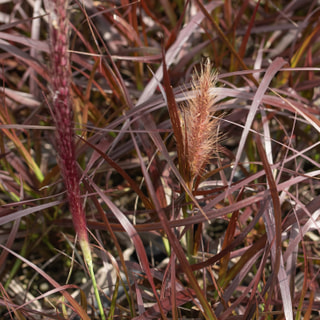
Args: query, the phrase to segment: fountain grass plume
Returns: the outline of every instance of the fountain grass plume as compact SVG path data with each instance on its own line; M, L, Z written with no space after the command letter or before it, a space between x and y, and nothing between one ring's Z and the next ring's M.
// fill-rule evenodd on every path
M95 293L102 319L105 319L101 302L94 275L91 251L89 241L85 214L80 195L80 182L75 153L73 114L70 87L71 74L69 62L68 41L69 33L68 12L67 14L68 0L47 0L47 4L50 16L51 64L52 72L52 81L51 85L53 93L53 114L56 127L56 138L58 158L60 168L65 184L74 227L77 234L82 251L90 273L94 288Z
M195 72L192 79L192 88L193 96L186 101L182 108L181 124L183 140L183 156L185 157L184 161L187 165L187 169L185 173L185 177L191 189L196 177L203 174L205 165L209 163L210 159L218 153L218 143L221 138L219 134L219 127L220 117L214 116L215 110L214 105L216 97L213 92L217 79L217 73L213 71L209 58L201 68L200 73Z
M191 87L192 91L186 101L182 106L181 111L180 121L182 137L182 152L177 153L183 158L179 160L179 170L190 190L194 192L197 187L195 184L196 179L201 176L204 172L205 167L218 152L218 143L221 138L219 131L219 123L222 116L216 116L215 97L214 90L217 79L217 73L213 70L209 59L207 59L200 72L195 72L192 78ZM198 225L198 231L193 227L186 232L187 253L190 262L194 261L193 256L197 251L200 240L199 235L201 231L201 225ZM188 195L186 195L186 199L189 203L183 210L183 215L186 218L193 214L193 205Z

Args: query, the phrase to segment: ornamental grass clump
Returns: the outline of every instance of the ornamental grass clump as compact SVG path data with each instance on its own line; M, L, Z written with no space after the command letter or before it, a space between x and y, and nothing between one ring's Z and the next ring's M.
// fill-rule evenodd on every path
M50 17L50 28L52 71L52 88L53 116L56 127L56 139L58 158L60 168L65 184L74 226L86 262L90 273L99 307L102 318L104 319L104 315L93 271L93 266L87 230L86 219L80 195L79 178L75 152L73 117L70 84L71 75L70 71L68 47L68 37L69 33L67 7L68 7L68 1L62 0L49 0L48 6Z

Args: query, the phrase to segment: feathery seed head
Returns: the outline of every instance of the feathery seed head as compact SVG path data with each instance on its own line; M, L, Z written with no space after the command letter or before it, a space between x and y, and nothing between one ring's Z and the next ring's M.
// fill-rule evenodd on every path
M202 65L200 74L195 72L192 79L192 89L194 96L186 101L186 102L182 109L181 126L183 131L185 160L187 161L189 169L189 177L190 181L193 181L195 177L201 174L204 168L205 164L207 164L214 154L218 153L217 144L219 140L219 135L218 130L220 118L218 117L212 117L215 110L213 108L215 101L215 96L212 92L217 80L217 73L212 70L210 60L208 59L203 67Z

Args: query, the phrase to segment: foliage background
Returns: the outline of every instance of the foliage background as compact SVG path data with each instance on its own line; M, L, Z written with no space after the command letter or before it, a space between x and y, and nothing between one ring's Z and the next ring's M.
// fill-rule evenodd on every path
M95 261L95 269L109 318L150 319L164 318L271 319L316 319L319 315L319 128L319 5L317 1L151 1L98 1L86 0L69 2L71 34L69 40L72 76L72 93L78 161L82 177L82 193ZM87 272L77 245L56 155L55 132L51 104L51 86L48 21L45 5L40 0L4 1L0 2L0 37L1 85L0 186L1 190L0 227L1 250L0 257L1 286L0 309L2 319L74 319L79 312L69 300L74 299L92 320L99 317L90 288ZM219 152L211 161L190 198L195 208L188 218L180 214L188 205L184 180L178 169L177 148L179 141L173 134L176 123L170 117L171 111L193 95L190 84L193 70L199 70L208 56L219 73L215 94L217 115L223 115L220 125L221 138ZM193 229L198 250L194 258L188 260L184 234ZM208 314L201 299L207 302L213 314ZM62 292L70 293L68 300L62 300Z

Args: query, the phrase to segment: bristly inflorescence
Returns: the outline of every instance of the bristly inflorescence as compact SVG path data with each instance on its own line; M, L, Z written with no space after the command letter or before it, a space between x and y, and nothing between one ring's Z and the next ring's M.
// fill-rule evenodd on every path
M63 0L47 0L47 5L50 17L50 29L51 65L52 81L51 85L53 94L53 115L56 127L56 136L57 150L61 172L66 186L69 202L75 228L78 234L81 245L88 240L85 217L80 196L79 175L78 177L76 157L75 154L73 114L70 87L71 74L69 62L68 42L69 32L69 22L67 9L69 1Z
M218 152L218 142L220 138L219 131L219 126L220 118L215 115L215 110L214 106L216 97L213 91L215 87L217 79L217 73L213 71L209 58L201 69L200 73L195 72L192 79L192 97L188 99L182 107L181 125L183 134L184 152L185 160L188 164L189 178L190 182L203 173L204 167Z
M69 23L67 11L69 0L47 0L49 3L51 48L52 74L53 106L53 115L56 127L56 136L57 150L61 172L66 186L70 209L72 216L74 228L77 233L82 251L89 270L101 317L104 320L105 318L104 312L97 286L94 273L92 258L87 229L85 213L83 208L80 194L79 177L75 152L74 129L70 84L71 80L71 72L69 64L68 39L69 35Z

